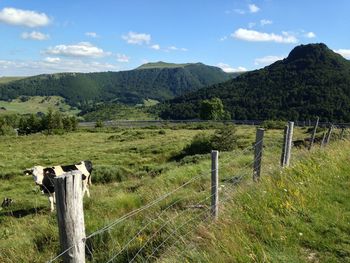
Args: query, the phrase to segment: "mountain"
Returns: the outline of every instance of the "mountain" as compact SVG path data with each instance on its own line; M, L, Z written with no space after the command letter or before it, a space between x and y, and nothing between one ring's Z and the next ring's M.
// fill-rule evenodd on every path
M30 77L0 85L0 100L7 100L16 98L23 95L28 96L49 96L56 95L61 96L66 99L69 104L76 106L93 101L97 102L106 101L117 101L122 103L133 104L139 103L146 99L152 99L161 101L175 97L200 88L231 79L235 76L226 73L219 68L198 63L192 64L173 64L161 62L155 63L148 63L134 70L115 72L89 73L70 73L48 74Z
M137 68L138 69L142 69L159 68L183 68L187 66L191 65L191 63L178 64L174 63L169 63L161 61L157 62L152 62L144 64ZM202 63L197 63L200 64Z
M286 58L264 68L243 74L234 79L221 83L178 97L159 106L161 110L161 116L166 119L185 119L198 118L201 100L217 97L222 100L226 110L230 112L233 119L279 119L298 120L313 118L319 115L323 121L350 121L350 62L331 50L324 44L315 44L301 45L294 48Z

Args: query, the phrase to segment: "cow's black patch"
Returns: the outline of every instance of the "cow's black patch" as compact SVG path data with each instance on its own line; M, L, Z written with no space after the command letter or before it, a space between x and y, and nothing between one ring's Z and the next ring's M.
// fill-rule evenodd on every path
M54 193L54 178L55 176L54 169L50 168L45 168L44 171L44 176L43 180L42 185L40 185L41 188L44 193ZM54 172L51 172L52 171Z
M75 171L78 170L76 166L74 165L64 165L66 166L61 166L62 170L65 172Z

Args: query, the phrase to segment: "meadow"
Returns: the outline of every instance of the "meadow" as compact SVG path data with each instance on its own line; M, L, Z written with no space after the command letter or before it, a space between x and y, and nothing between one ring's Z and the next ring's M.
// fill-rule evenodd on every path
M304 213L312 213L307 210L310 201L307 197L317 198L323 182L316 174L321 168L317 161L321 160L327 163L327 169L321 173L326 176L327 172L339 173L344 166L334 169L334 165L348 158L346 151L336 154L341 145L333 145L330 152L316 150L310 155L305 149L293 149L292 168L282 173L279 167L283 130L269 129L265 133L262 173L262 181L258 186L251 181L255 126L238 126L236 134L239 147L233 151L220 153L220 195L222 199L219 224L215 226L205 226L210 223L208 207L210 203L210 154L188 156L175 162L174 158L198 133L213 134L216 127L183 125L173 127L133 129L85 129L72 133L48 136L41 134L16 137L2 137L0 144L0 198L8 197L14 199L13 206L0 210L0 262L45 262L59 254L59 243L56 214L50 212L47 198L41 194L33 179L22 175L24 169L37 165L69 164L88 159L94 163L93 184L90 189L91 198L84 197L84 206L86 234L91 234L133 210L150 203L166 193L174 192L154 205L114 225L107 230L93 235L86 243L88 261L105 262L113 258L112 262L143 261L178 262L181 253L181 262L210 262L214 258L222 258L221 262L230 262L233 257L239 262L259 262L265 258L269 261L279 262L281 251L297 252L297 246L287 249L292 241L276 245L279 235L289 238L294 233L294 221L285 223L277 210L281 208L283 217L300 210L295 207L305 200ZM321 183L315 189L308 183L309 188L296 191L296 182L305 182L307 175ZM294 139L308 138L307 128L296 128ZM342 219L338 230L348 238L348 227ZM349 251L347 246L345 252L332 258L336 262ZM345 193L341 192L339 202L344 202ZM313 162L310 168L302 162ZM298 179L290 179L295 172ZM267 222L267 231L261 222ZM238 232L232 233L231 225ZM275 222L278 230L273 230ZM233 240L233 248L228 244ZM282 176L285 172L291 176ZM286 204L285 195L290 205ZM271 246L276 249L266 249ZM298 231L306 233L304 229Z
M32 113L35 114L39 112L47 113L48 109L50 108L57 111L64 112L70 115L77 115L80 111L75 108L73 108L67 104L63 98L59 96L39 96L25 97L19 98L8 101L0 101L0 114L28 114Z

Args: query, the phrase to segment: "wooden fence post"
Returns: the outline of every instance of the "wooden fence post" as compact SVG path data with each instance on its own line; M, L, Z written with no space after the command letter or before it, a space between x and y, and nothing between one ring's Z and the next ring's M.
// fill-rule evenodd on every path
M283 142L281 158L280 163L281 163L281 167L284 167L285 166L286 150L287 150L286 143L287 142L289 126L287 125L285 125L283 138Z
M326 138L327 132L324 132L323 135L320 147L323 148L325 145Z
M258 128L256 132L256 138L254 156L253 177L254 182L259 181L261 172L261 164L263 147L264 129L262 128Z
M293 136L294 122L288 122L287 128L285 128L285 132L283 149L281 159L281 163L282 167L288 167L290 163L291 152L292 146L292 140Z
M56 200L57 214L61 250L66 252L62 255L65 263L67 262L72 263L85 263L85 231L83 207L82 182L82 173L79 171L72 171L59 176L54 179Z
M344 138L345 129L346 128L342 127L340 135L340 140L343 140Z
M325 145L328 145L330 141L331 136L333 129L333 125L331 124L329 128L326 136Z
M314 143L315 137L316 135L319 122L319 117L317 117L315 125L313 131L310 141L310 143L308 149L310 151Z
M211 153L211 213L215 221L218 217L218 205L219 201L218 192L218 182L219 184L218 176L219 178L218 173L219 165L218 160L219 152L216 150L212 150Z

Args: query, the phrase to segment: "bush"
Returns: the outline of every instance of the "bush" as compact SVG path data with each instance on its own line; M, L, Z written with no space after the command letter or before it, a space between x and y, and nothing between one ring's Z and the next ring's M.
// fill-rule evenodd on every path
M184 148L182 152L184 156L189 155L201 154L210 153L211 149L212 151L211 137L203 133L198 133L200 134L195 135L190 144L189 144Z
M177 157L181 159L182 158L188 155L204 154L209 153L213 150L226 151L230 151L238 147L237 141L236 130L235 126L225 126L215 131L215 132L212 136L201 133L197 134L193 139L190 144L187 145Z
M97 120L95 124L95 128L103 128L104 127L104 123L100 120Z
M211 145L213 150L224 151L231 151L236 148L237 148L237 137L235 134L237 129L233 126L228 126L220 129L216 130L214 134L211 138Z
M262 128L269 129L284 129L284 128L287 123L286 121L278 120L266 120L268 121L264 121L261 125Z
M93 183L102 183L119 182L123 181L128 178L129 172L124 169L118 168L120 167L110 166L98 166L94 168L93 176L91 178Z
M16 130L12 127L6 124L3 124L0 128L0 135L5 136L13 136L17 134Z

